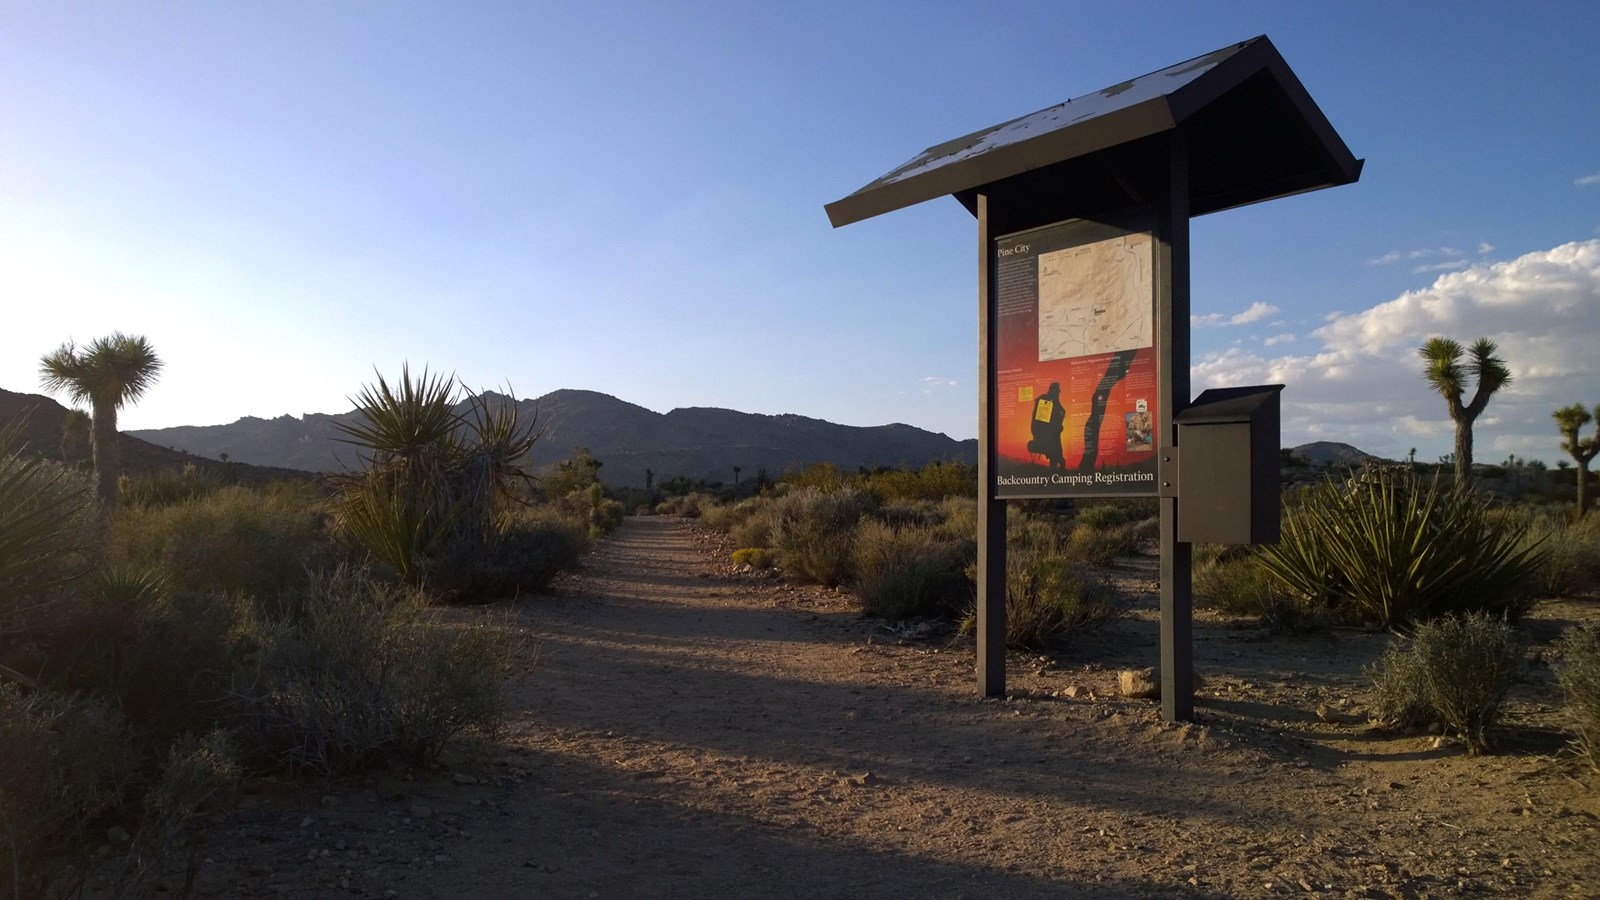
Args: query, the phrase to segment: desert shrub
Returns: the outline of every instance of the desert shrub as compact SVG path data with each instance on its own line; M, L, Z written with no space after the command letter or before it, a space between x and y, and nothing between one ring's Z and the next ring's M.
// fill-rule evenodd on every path
M870 514L872 519L883 524L898 528L908 527L919 528L931 526L942 517L942 508L933 501L922 501L898 499L889 501L872 510Z
M83 843L89 825L117 804L138 774L139 758L132 746L126 721L108 700L41 691L24 694L16 686L0 681L0 794L0 896L15 900L51 896L52 888L62 885L66 852Z
M656 515L675 515L690 518L699 518L703 508L708 508L715 504L714 498L700 492L693 492L677 496L670 497L656 505Z
M782 552L782 566L792 575L823 585L833 586L849 581L853 530L873 506L870 496L854 488L825 491L815 488L804 488L788 492L774 504L774 543Z
M1223 555L1201 558L1202 554L1196 552L1193 570L1193 591L1197 605L1219 609L1235 615L1261 615L1276 593L1276 583L1272 575L1249 556Z
M1559 661L1556 670L1557 678L1565 696L1565 709L1574 733L1574 747L1591 766L1600 772L1600 626L1590 625L1568 629L1558 641Z
M202 736L186 734L174 741L162 756L158 778L143 792L137 830L121 860L115 861L113 874L117 896L159 895L170 889L156 880L181 868L184 880L177 896L189 896L203 856L204 838L188 828L198 814L229 802L242 772L228 735L219 729ZM154 891L138 890L153 885Z
M938 505L935 515L936 520L935 529L942 537L961 539L976 539L977 527L977 503L975 498L951 497L945 499Z
M326 775L355 771L389 758L431 760L449 739L466 728L494 732L503 717L500 680L515 648L509 631L485 623L469 626L444 626L432 614L426 597L418 590L385 584L348 569L316 580L300 617L273 622L263 630L263 645L250 669L242 672L230 709L231 723L246 755L262 765Z
M775 556L770 550L759 547L746 547L734 551L731 555L731 560L734 565L739 566L748 565L756 569L763 570L771 568L776 562Z
M50 687L111 698L135 726L140 747L152 758L183 732L208 730L214 720L237 660L252 650L255 616L250 604L236 595L208 594L178 589L160 572L115 566L97 571L79 591L56 606L40 637L49 650L49 663L39 679Z
M1108 526L1096 527L1085 524L1080 520L1071 527L1064 550L1070 558L1090 566L1107 566L1117 558L1136 554L1147 539L1137 521Z
M1568 510L1563 509L1560 513L1536 512L1524 515L1526 526L1521 547L1536 551L1542 549L1546 555L1545 563L1536 570L1533 580L1539 597L1562 597L1571 596L1593 589L1600 581L1600 526L1600 516L1592 516L1574 523Z
M1516 630L1503 619L1481 613L1448 616L1418 625L1406 645L1390 645L1372 677L1377 688L1374 705L1382 719L1399 724L1416 724L1423 710L1455 731L1466 743L1469 755L1477 755L1490 749L1487 732L1496 724L1502 704L1520 665L1522 649Z
M898 527L867 519L854 532L851 567L854 574L854 585L865 614L893 619L938 615L961 608L971 598L972 588L965 572L975 556L975 541L971 538L961 541L940 538L932 529L913 526Z
M1080 500L1075 520L1078 525L1098 530L1107 530L1158 517L1159 511L1157 502L1152 498L1131 499L1092 499Z
M776 518L773 507L773 501L767 497L758 497L742 501L734 508L740 510L739 516L730 526L727 532L736 544L743 547L771 548L775 543Z
M560 572L576 567L590 545L591 525L587 518L549 505L521 510L509 516L479 543L451 542L439 549L435 563L442 598L456 602L481 602L543 591Z
M1006 644L1014 649L1040 649L1059 636L1095 627L1114 615L1110 591L1067 556L1059 531L1048 520L1021 516L1008 529L1006 565ZM973 609L960 625L963 632L975 631L977 617ZM975 577L975 569L968 570Z
M977 468L964 462L931 462L915 470L887 469L857 477L858 486L869 493L880 503L888 504L900 501L938 501L948 497L975 497L977 488Z
M211 471L200 471L191 461L178 470L168 470L124 477L119 483L119 497L122 505L147 506L180 503L203 498L225 486L223 480Z
M303 592L313 571L330 566L337 555L322 510L291 494L258 492L231 485L199 498L175 504L118 509L112 518L108 553L112 562L135 569L160 569L176 588L197 592L247 595L269 608Z
M1397 467L1371 468L1342 484L1330 481L1300 496L1286 514L1280 543L1261 547L1262 563L1287 587L1315 607L1331 606L1353 620L1391 628L1456 611L1484 611L1516 617L1531 603L1530 577L1546 557L1542 548L1520 546L1526 526L1492 513L1485 498L1471 490L1448 490Z
M1256 615L1267 628L1276 633L1300 633L1325 626L1332 613L1328 609L1315 606L1307 597L1286 591L1248 548L1241 546L1224 553L1197 553L1193 571L1194 596L1198 605L1219 609L1235 615Z
M1428 724L1438 719L1427 693L1427 679L1420 656L1411 652L1404 640L1396 638L1389 643L1379 661L1366 671L1373 684L1371 718L1380 727L1395 729L1410 729Z

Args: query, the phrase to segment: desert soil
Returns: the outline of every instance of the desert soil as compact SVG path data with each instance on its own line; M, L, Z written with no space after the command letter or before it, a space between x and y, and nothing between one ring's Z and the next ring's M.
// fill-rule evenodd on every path
M1600 896L1600 788L1563 748L1559 700L1541 645L1572 620L1600 618L1594 600L1543 604L1530 625L1536 639L1526 677L1516 686L1496 756L1470 759L1450 740L1378 733L1366 725L1364 667L1380 655L1385 637L1344 631L1306 638L1267 637L1249 623L1201 614L1194 635L1201 685L1195 724L1164 725L1155 702L1117 697L1117 671L1156 661L1155 560L1132 560L1107 573L1119 589L1121 613L1114 623L1045 655L1013 655L1004 702L977 699L971 641L929 626L893 628L857 615L848 595L733 571L723 540L685 519L632 518L550 594L522 599L506 616L531 634L529 670L511 685L508 732L453 749L438 768L323 784L257 782L241 807L212 823L197 887L200 896L467 898L1255 897L1318 894L1346 897Z

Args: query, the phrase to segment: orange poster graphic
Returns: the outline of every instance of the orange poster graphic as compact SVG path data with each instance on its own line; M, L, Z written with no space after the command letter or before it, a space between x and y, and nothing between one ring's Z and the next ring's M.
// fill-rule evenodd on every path
M1155 425L1158 382L1152 252L1150 229L1079 220L999 239L995 243L994 325L996 332L994 386L996 473L995 495L1000 498L1156 495Z

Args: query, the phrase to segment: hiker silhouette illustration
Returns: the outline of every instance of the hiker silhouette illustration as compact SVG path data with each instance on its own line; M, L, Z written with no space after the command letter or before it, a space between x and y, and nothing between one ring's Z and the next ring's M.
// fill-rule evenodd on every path
M1030 452L1045 455L1051 468L1066 468L1061 439L1066 415L1061 404L1059 383L1052 383L1048 391L1035 399L1031 423L1033 437L1027 446Z

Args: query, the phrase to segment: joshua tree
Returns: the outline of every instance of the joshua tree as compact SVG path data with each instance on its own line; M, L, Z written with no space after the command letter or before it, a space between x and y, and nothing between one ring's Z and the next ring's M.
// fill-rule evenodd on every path
M653 490L654 473L652 469L646 467L645 471L646 483L645 488L648 493Z
M1430 386L1444 397L1450 417L1455 425L1454 463L1457 488L1464 488L1469 483L1472 463L1473 423L1482 412L1493 394L1512 382L1512 375L1503 360L1496 356L1497 345L1485 337L1474 342L1463 361L1464 348L1458 342L1444 337L1432 337L1418 351L1425 364L1424 377ZM1477 383L1470 402L1463 404L1462 396L1469 376Z
M1579 403L1554 411L1553 416L1563 437L1562 449L1573 457L1577 465L1577 515L1579 519L1586 514L1589 505L1588 486L1588 467L1590 462L1600 451L1600 424L1597 424L1595 435L1580 440L1579 433L1582 426L1592 421L1600 422L1600 405L1596 405L1593 415Z
M42 384L49 391L65 391L73 402L89 402L92 413L91 445L100 501L104 507L116 500L119 469L117 446L117 412L125 403L138 400L158 377L162 364L149 343L143 336L132 336L116 332L108 337L96 339L80 350L71 340L40 360Z
M736 498L738 494L739 479L742 468L741 466L737 465L733 466L734 478L734 494Z

